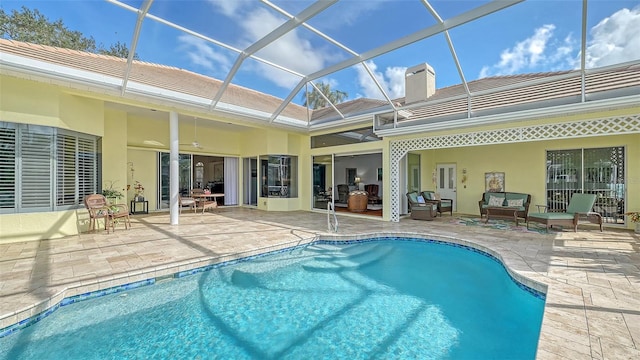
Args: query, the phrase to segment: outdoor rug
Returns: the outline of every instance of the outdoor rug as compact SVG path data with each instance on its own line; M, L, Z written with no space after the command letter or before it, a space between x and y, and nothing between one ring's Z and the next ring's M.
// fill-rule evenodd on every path
M514 221L503 220L499 219L492 219L485 223L485 219L460 217L455 217L451 219L450 223L459 225L472 226L476 226L493 229L502 230L509 230L518 232L546 234L546 229L543 227L539 227L534 224L530 225L530 229L528 230L524 221L519 221L519 225L517 227Z

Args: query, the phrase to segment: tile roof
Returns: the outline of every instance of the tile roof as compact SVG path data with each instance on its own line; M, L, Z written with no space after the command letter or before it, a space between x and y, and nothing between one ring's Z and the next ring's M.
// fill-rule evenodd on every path
M463 84L437 89L435 93L424 102L407 106L399 120L409 126L412 122L439 121L464 118L468 116L479 116L524 109L557 105L581 101L581 71L566 71L489 77L472 81L467 83L471 96L469 100ZM66 67L88 71L122 80L126 67L126 59L60 48L0 39L0 54L8 53ZM133 60L129 81L211 100L220 88L222 81L179 68ZM604 99L619 96L640 94L640 64L636 62L585 72L586 100ZM231 84L223 94L221 102L271 114L282 104L282 99L240 86ZM388 122L393 120L391 105L383 100L360 98L335 105L346 119L373 112L388 112L382 117ZM311 111L311 124L327 123L343 119L331 106ZM280 115L306 122L309 115L305 107L289 103ZM404 97L392 100L403 107Z
M126 59L67 49L8 40L0 38L0 53L6 53L29 58L53 64L89 71L103 75L123 79L126 67ZM179 68L134 60L131 68L129 81L204 98L213 99L221 85L222 81ZM273 113L283 100L276 97L240 86L231 84L223 94L221 102L269 113ZM307 121L307 108L291 103L282 111L282 115L305 121Z
M406 109L412 114L408 117L398 119L405 121L445 118L447 119L465 117L470 109L471 117L523 109L536 108L581 102L582 75L580 70L565 71L489 77L468 82L468 87L471 95L469 99L462 84L439 89L424 102L414 107L410 106ZM624 64L603 69L585 71L585 92L587 101L629 95L640 95L640 63ZM399 98L397 102L404 104L404 98Z

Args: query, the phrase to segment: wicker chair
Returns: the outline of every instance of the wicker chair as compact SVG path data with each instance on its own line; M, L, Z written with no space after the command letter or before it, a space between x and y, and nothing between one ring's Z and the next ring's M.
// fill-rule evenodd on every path
M443 212L450 212L452 216L453 200L449 199L440 198L440 194L438 194L433 191L422 191L421 194L427 203L433 203L437 205L437 210L441 217Z
M415 190L406 194L408 201L409 205L409 209L411 213L411 218L417 220L432 220L436 217L437 213L437 203L432 203L426 202L423 197L422 202L419 200L421 196Z
M197 210L196 206L197 204L196 200L192 197L183 197L179 194L179 210L180 214L182 213L182 209L185 205L186 206L193 209L195 214Z
M129 214L129 210L126 204L110 204L104 195L100 194L93 194L85 197L84 203L89 213L90 219L90 231L95 230L97 219L103 219L105 224L105 229L108 234L110 226L115 233L115 223L117 219L124 219L125 230L131 227Z

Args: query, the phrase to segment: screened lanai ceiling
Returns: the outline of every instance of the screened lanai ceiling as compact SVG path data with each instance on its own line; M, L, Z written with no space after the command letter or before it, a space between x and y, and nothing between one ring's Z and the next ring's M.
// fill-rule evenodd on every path
M258 92L268 97L255 100L256 106L249 105L264 121L309 127L315 119L347 120L391 109L403 114L406 69L427 63L435 72L435 87L442 90L456 85L471 98L473 93L468 84L479 79L538 73L580 71L639 61L640 57L640 2L636 0L594 0L538 1L534 0L466 1L390 0L273 1L243 0L176 1L171 0L39 1L7 1L1 5L6 12L23 6L38 10L51 20L61 19L69 29L79 31L105 47L115 43L127 44L130 53L120 79L122 95L129 93L143 69L136 69L132 56L136 54L140 61L181 69L220 81L194 95L211 111L242 111L228 99ZM305 104L314 99L305 96L319 87L320 82L342 98L320 96L330 104L321 110L305 109ZM187 91L176 84L174 91Z

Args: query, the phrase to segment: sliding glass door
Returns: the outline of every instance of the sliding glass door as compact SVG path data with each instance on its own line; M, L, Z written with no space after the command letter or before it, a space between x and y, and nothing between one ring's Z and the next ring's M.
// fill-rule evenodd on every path
M257 157L252 157L248 158L243 158L243 178L244 183L243 190L244 188L243 204L248 205L257 206L258 196L258 162Z
M623 224L625 208L625 147L609 147L605 148L559 150L547 152L547 204L550 210L565 210L573 193L587 193L596 194L597 198L593 210L601 214L605 222L615 224Z
M313 156L313 171L312 175L313 189L313 202L312 207L316 209L322 209L326 210L328 203L332 201L332 157L331 155L325 155L321 156Z

